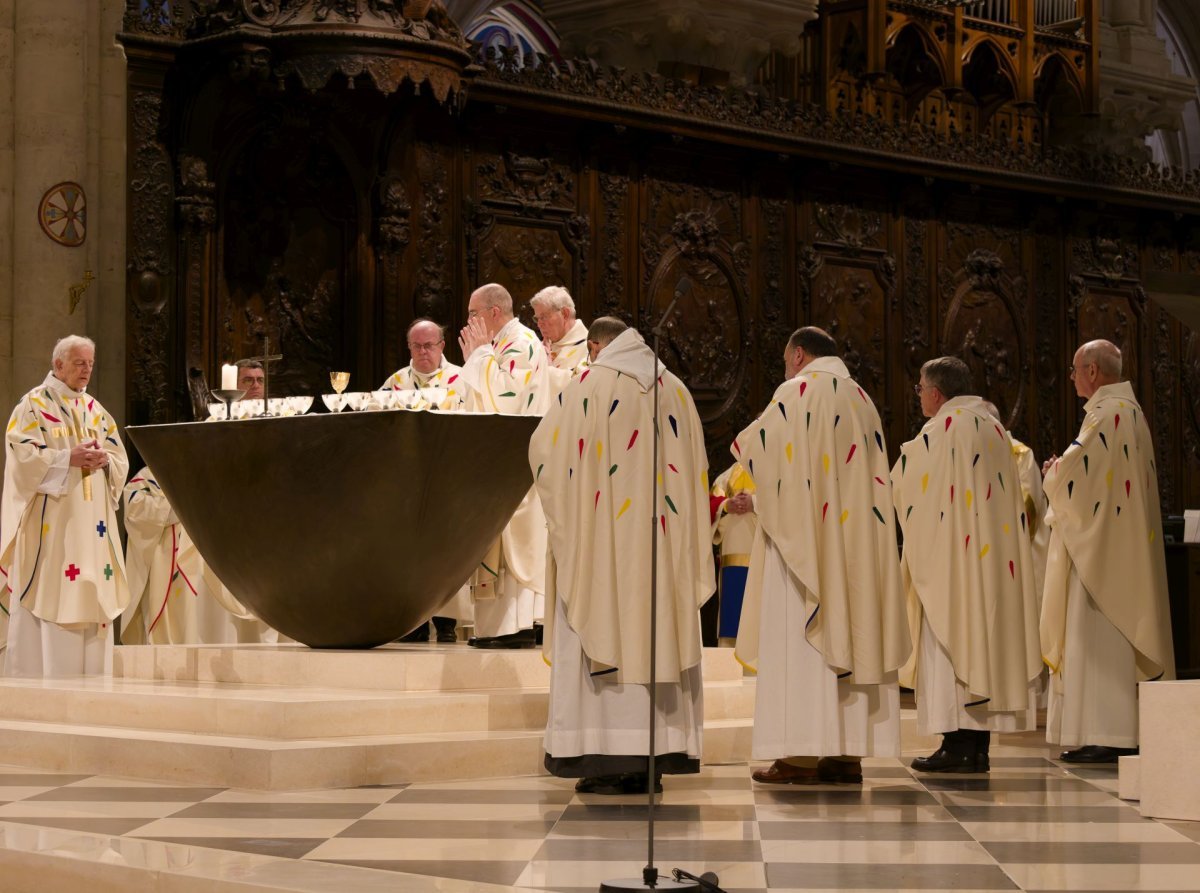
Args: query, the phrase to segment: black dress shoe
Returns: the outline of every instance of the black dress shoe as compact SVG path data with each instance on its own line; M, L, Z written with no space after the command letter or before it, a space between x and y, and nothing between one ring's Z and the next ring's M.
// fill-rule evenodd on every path
M428 642L430 638L428 621L402 637L396 640L403 643L424 642Z
M974 752L959 752L948 750L943 746L930 756L917 758L912 761L911 767L919 771L934 773L938 772L967 774L974 773L978 771Z
M439 643L452 643L457 641L457 636L455 630L456 621L452 618L434 617L433 622L436 633L436 641Z
M1073 763L1098 764L1117 763L1120 756L1137 755L1138 748L1121 748L1093 745L1087 745L1073 750L1062 752L1059 758L1063 761Z
M575 789L576 793L589 793L605 795L632 795L648 793L648 773L623 773L621 774L587 777L580 779L576 784ZM655 785L655 793L661 793L663 789L660 780Z
M530 648L535 646L535 633L531 628L507 635L492 637L478 637L467 642L473 647L487 649L509 649Z

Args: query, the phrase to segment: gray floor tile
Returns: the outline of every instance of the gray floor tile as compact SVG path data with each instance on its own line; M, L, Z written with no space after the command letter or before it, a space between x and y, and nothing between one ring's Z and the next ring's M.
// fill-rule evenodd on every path
M848 790L832 790L793 785L767 788L761 787L755 789L755 802L761 804L799 804L897 806L939 805L939 801L929 791L917 789L905 789L883 790L876 788Z
M1160 823L1195 841L1200 842L1200 821L1193 822L1175 821L1161 821Z
M831 890L840 888L893 890L912 889L978 890L987 889L1018 889L1016 884L998 867L986 865L926 864L785 863L766 864L766 877L769 888L813 889Z
M1024 768L1022 767L1052 769L1056 768L1056 764L1050 759L1043 757L990 756L990 763L993 768Z
M945 809L959 822L1018 822L1051 823L1126 822L1148 822L1133 808L1106 806L1028 806L1024 805L968 806L946 805Z
M331 863L422 875L510 886L514 884L528 864L524 861L512 862L466 861L460 862L393 860L318 860Z
M573 790L484 790L409 788L389 800L390 803L433 803L456 804L529 804L566 805L575 797Z
M971 840L970 834L956 822L855 821L833 822L793 821L760 821L757 826L762 840L829 840L936 841L948 840L952 841Z
M718 862L762 862L761 844L755 840L701 840L655 839L656 865L659 861ZM646 840L558 839L546 840L533 861L635 861L646 858L647 848Z
M718 805L708 806L686 805L664 805L655 808L655 819L663 821L753 821L756 817L754 805ZM642 804L622 804L588 803L569 805L558 821L630 821L645 820L648 808Z
M156 786L116 786L112 787L90 786L61 787L26 798L31 801L84 802L98 801L111 802L198 802L225 791L224 788L174 787Z
M191 805L171 815L171 819L357 819L376 809L378 805L370 803L289 802L205 802Z
M510 839L541 839L554 827L554 821L521 820L517 821L397 820L365 819L354 823L337 835L340 838L383 838Z
M88 833L120 836L144 826L156 820L152 818L69 817L46 817L5 817L2 821L7 822Z
M957 778L950 776L931 778L926 776L921 778L921 782L930 790L945 791L986 791L1009 792L1072 791L1096 792L1100 790L1085 780L1076 778L1044 777L1015 778L1011 777L969 778Z
M66 775L30 772L26 774L14 774L0 773L0 788L7 787L45 787L69 785L91 778L91 775Z
M260 837L256 838L216 837L147 837L142 839L221 850L297 859L302 857L325 841L320 838L278 838Z
M1000 863L1162 864L1200 863L1200 846L1187 842L1173 843L1071 842L985 842L981 844ZM1200 870L1196 878L1200 882Z

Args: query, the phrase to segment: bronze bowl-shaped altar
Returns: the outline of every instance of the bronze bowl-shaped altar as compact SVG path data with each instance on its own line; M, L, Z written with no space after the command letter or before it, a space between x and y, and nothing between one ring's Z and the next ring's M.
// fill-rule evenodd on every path
M393 411L312 415L130 427L128 432L203 557L233 594L265 622L291 638L315 648L369 648L395 640L430 618L465 583L533 483L526 453L538 417Z

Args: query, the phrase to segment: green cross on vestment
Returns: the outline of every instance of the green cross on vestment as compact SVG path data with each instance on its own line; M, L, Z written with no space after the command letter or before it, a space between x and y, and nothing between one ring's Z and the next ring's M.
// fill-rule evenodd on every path
M110 580L113 574L113 570L110 564L106 564L104 571L105 576L106 580Z

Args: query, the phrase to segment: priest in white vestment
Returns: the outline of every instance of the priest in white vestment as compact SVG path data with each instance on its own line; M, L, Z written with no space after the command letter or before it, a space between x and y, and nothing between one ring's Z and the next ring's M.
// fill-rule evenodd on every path
M461 381L462 368L449 362L444 357L444 329L440 324L425 318L418 318L409 325L406 336L411 361L409 365L393 373L380 389L409 392L427 391L434 389L444 397L435 404L439 409L456 410L465 407L466 392Z
M550 553L545 653L552 667L549 714L545 738L546 768L556 776L581 778L575 790L592 793L644 793L648 789L650 646L651 529L657 537L656 775L698 772L703 718L699 607L713 592L706 455L702 428L692 398L680 380L659 364L661 431L658 465L654 464L654 357L638 333L613 317L594 322L589 337L599 351L590 368L572 381L547 413L530 442L530 463L548 520ZM654 475L658 478L658 505L651 507Z
M113 419L96 399L85 392L94 368L95 344L89 339L71 335L60 340L53 349L52 368L45 380L21 399L10 417L6 434L7 451L0 519L0 571L3 575L0 612L7 621L3 667L5 676L40 677L111 674L114 619L124 610L130 598L117 529L117 512L129 462Z
M458 339L465 359L461 378L468 389L467 406L469 411L543 416L551 402L547 354L539 337L514 317L511 294L502 286L494 283L479 287L469 298L467 323ZM541 624L544 613L546 553L546 524L535 488L530 489L473 577L472 588L476 637L469 642L476 647L491 648L532 647L536 642L535 623Z
M734 440L733 452L754 477L759 530L754 543L737 646L738 659L758 672L751 758L774 761L770 767L752 773L759 783L805 784L862 782L861 758L900 756L900 712L898 671L912 652L901 579L887 452L878 411L837 355L836 341L820 328L808 327L793 333L784 354L786 379L760 417Z
M904 444L892 472L893 496L904 539L902 573L907 590L913 654L901 675L901 683L915 689L920 734L943 734L942 746L932 755L912 761L918 771L971 773L989 771L990 732L1022 732L1036 727L1036 692L1042 667L1037 624L1037 599L1027 518L1011 438L978 396L971 396L970 370L958 357L941 357L924 363L916 390L928 421L916 438Z
M736 462L714 479L710 491L710 513L713 529L713 543L718 547L719 559L717 636L720 645L733 645L737 637L752 547L757 529L757 516L754 509L755 484L741 462Z
M466 408L466 390L461 380L462 368L446 361L444 354L445 342L443 326L427 318L419 318L411 322L406 332L406 339L411 361L409 365L393 373L383 385L382 389L404 392L411 397L413 407L454 411ZM464 584L463 588L444 605L433 619L437 642L456 642L455 622L470 625L474 620L469 584ZM403 641L429 641L428 623L403 637Z
M120 638L123 645L152 644L278 643L280 635L240 603L213 573L199 553L159 485L148 465L130 479L125 488L126 565L132 599L122 615Z
M549 376L555 394L560 393L571 379L588 367L588 328L581 320L577 319L574 301L567 289L561 286L549 286L536 293L530 301L534 314L535 322L544 339L543 343L550 361Z
M1071 373L1078 396L1085 399L1085 415L1080 432L1061 457L1047 461L1044 487L1049 503L1050 545L1041 621L1042 649L1051 672L1046 735L1050 742L1069 748L1060 758L1075 763L1108 763L1135 752L1138 744L1137 681L1175 678L1160 504L1153 441L1144 414L1129 383L1121 380L1121 354L1114 344L1101 340L1085 344L1074 354Z

